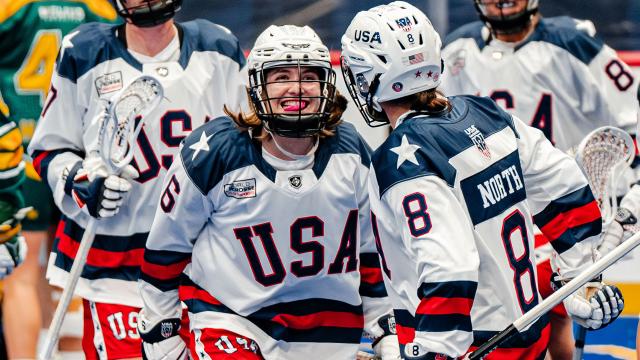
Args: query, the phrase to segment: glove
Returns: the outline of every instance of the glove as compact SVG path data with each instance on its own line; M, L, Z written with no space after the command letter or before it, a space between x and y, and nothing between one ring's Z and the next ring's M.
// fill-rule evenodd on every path
M164 319L155 323L151 323L144 315L144 309L139 314L138 330L142 341L142 354L144 360L150 359L157 360L187 360L189 352L186 344L178 334L180 327L181 318L176 318Z
M396 334L395 318L391 315L385 315L378 319L378 324L384 332L382 336L373 341L372 346L377 359L386 360L397 360L401 359L398 338Z
M0 245L0 281L13 272L16 267L24 261L27 251L27 245L23 236L16 236L13 238Z
M66 168L63 173L63 179L65 182L65 192L72 197L80 208L87 214L96 218L100 218L111 217L118 213L124 197L131 188L130 180L138 177L138 172L130 164L124 167L120 175L109 175L106 164L99 156L90 156L83 161Z
M563 301L567 312L575 322L584 327L593 330L603 328L615 320L621 313L624 307L624 300L621 292L616 286L604 284L598 278L597 280L588 283L567 298ZM557 289L562 282L558 280L558 276L554 275L552 278L552 288Z
M618 246L633 234L631 231L625 231L624 227L628 225L636 225L637 219L630 210L624 207L618 207L615 218L606 228L602 236L602 240L597 248L599 255L605 255ZM634 188L640 188L639 186L634 186Z

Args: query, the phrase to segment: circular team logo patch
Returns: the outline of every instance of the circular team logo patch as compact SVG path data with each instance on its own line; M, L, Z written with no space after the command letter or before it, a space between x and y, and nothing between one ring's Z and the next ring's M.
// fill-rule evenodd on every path
M392 89L396 92L398 92L402 91L403 87L402 83L398 82L397 82L392 85Z

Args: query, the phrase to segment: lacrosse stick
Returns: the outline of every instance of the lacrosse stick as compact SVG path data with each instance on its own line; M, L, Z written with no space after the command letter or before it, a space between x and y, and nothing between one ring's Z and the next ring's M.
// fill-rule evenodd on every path
M468 359L473 360L482 359L511 337L520 332L549 311L567 297L590 281L628 253L640 245L640 233L636 233L620 245L597 261L592 264L579 275L564 285L550 296L519 318L506 328L492 338L469 355Z
M114 96L114 101L108 103L106 113L101 120L98 137L97 155L101 156L107 165L110 174L120 174L123 168L129 164L133 157L133 143L137 137L142 127L144 118L159 104L163 97L163 87L155 78L148 76L141 76L128 85L120 94ZM49 329L40 360L50 360L59 335L63 320L80 276L86 262L88 253L94 240L97 224L97 218L90 217L68 277Z
M581 141L576 154L576 160L581 166L596 200L601 210L604 226L608 226L614 221L617 208L617 202L616 191L620 177L624 170L628 169L635 155L633 140L629 134L622 130L611 126L605 126L594 130ZM585 327L580 326L576 338L573 359L578 360L582 359L587 332ZM637 232L636 225L624 225L624 229L633 233Z

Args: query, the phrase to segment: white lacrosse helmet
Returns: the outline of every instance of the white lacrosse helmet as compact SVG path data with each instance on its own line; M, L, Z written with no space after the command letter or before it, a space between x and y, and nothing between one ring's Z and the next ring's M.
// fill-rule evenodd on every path
M329 50L322 42L314 30L307 26L302 27L291 25L278 26L272 25L259 35L254 46L249 55L247 61L249 76L249 92L258 117L262 120L267 130L279 135L289 137L300 137L313 136L323 129L329 117L336 94L335 82L337 77L331 66ZM319 74L319 80L303 80L301 75L296 81L300 86L307 81L319 82L321 87L320 96L310 96L300 94L300 100L319 97L320 105L317 111L312 113L302 113L301 109L297 114L274 113L270 101L278 98L270 97L266 90L268 70L279 67L297 67L300 75L302 68L311 68Z
M441 39L426 15L414 6L402 1L395 1L387 5L377 6L366 11L359 12L354 18L342 38L342 51L341 64L344 77L349 92L369 126L375 127L389 123L379 103L408 96L420 92L436 88L440 84L442 71L441 48Z
M538 12L538 0L473 0L481 20L495 33L505 34L516 33L524 29L530 22L533 15ZM508 15L502 14L493 16L488 14L487 6L495 6L500 9L507 9L513 6L516 6L518 2L525 2L526 6L520 11L516 13Z

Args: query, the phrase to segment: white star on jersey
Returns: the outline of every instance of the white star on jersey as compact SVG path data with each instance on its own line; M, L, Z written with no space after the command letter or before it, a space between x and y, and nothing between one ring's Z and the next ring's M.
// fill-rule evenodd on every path
M420 164L416 158L415 153L420 147L420 146L414 144L410 144L405 134L404 136L403 134L400 146L389 149L398 155L397 164L397 170L406 160L416 165Z
M189 147L190 149L194 150L194 152L192 156L192 161L195 160L196 156L198 155L200 151L207 151L207 153L210 149L208 145L208 141L213 135L206 136L206 133L203 131L199 140L199 141L193 144Z

